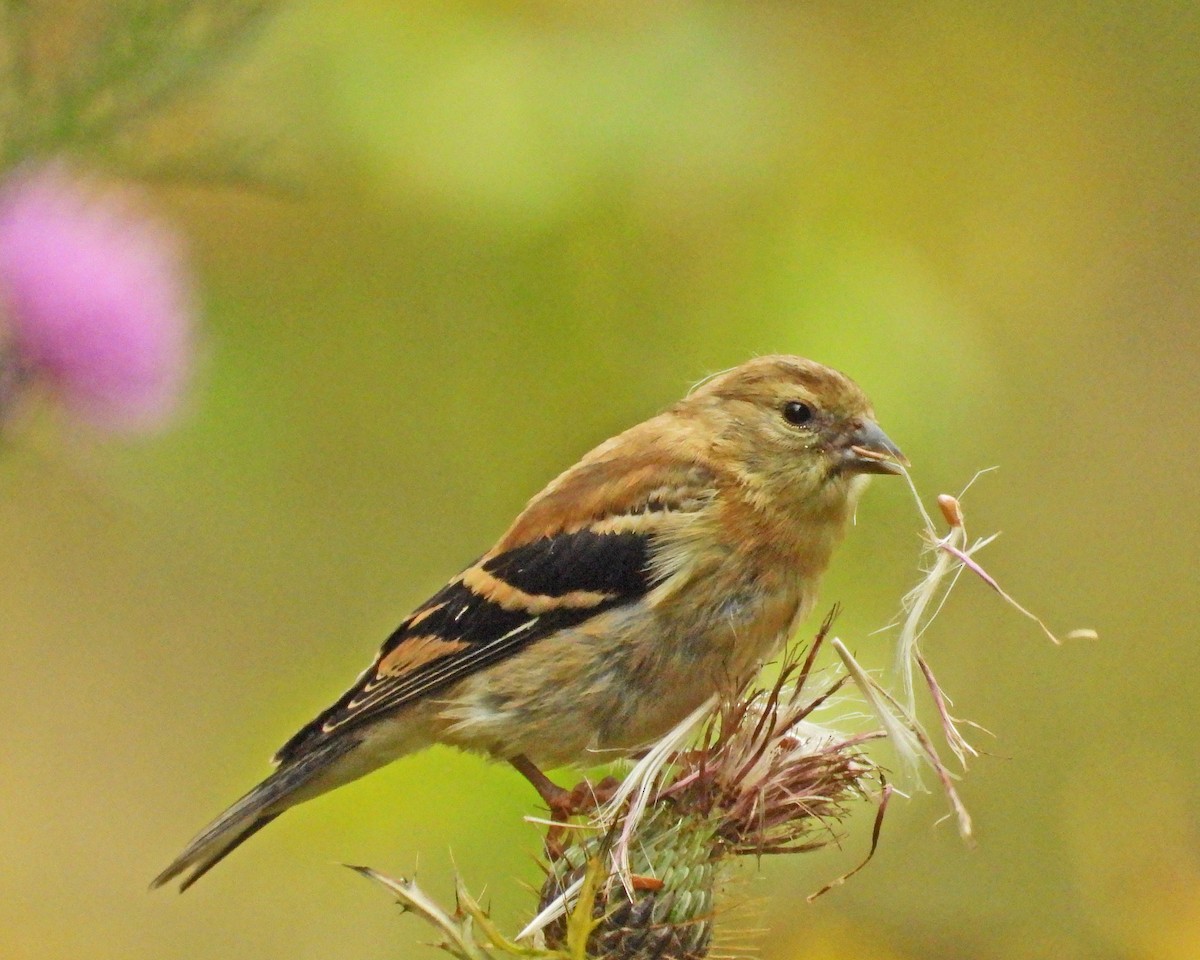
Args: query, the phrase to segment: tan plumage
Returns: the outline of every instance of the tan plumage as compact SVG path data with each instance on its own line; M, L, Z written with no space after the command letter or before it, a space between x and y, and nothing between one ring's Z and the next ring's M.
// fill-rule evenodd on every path
M438 741L513 761L551 801L554 789L534 766L596 761L629 752L666 731L716 691L749 680L815 603L817 586L870 473L893 473L903 457L874 423L872 408L861 390L844 375L801 357L760 357L705 382L671 408L598 446L535 497L496 545L404 621L350 691L292 738L277 754L278 770L215 821L153 883L157 886L185 873L183 890L241 842L287 808L353 779L405 754Z

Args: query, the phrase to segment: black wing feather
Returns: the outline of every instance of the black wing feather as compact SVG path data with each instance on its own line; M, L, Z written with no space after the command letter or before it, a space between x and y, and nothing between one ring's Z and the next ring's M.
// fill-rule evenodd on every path
M536 615L519 607L511 610L468 587L460 576L439 591L405 620L383 645L372 667L336 702L290 739L276 755L276 762L291 762L329 737L353 729L443 688L560 630L583 623L596 615L642 598L654 585L649 568L650 536L633 532L598 533L584 529L534 540L485 560L482 570L525 594L556 599L580 590L604 596L587 607L563 605ZM454 650L397 675L380 670L381 662L408 642L432 637L454 644Z
M572 533L541 539L491 558L483 566L484 570L527 593L556 597L575 591L584 591L639 596L646 591L647 536L638 532L598 533L584 529Z

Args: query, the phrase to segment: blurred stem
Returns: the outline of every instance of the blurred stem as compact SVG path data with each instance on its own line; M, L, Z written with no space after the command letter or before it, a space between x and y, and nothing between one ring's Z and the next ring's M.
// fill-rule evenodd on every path
M305 195L302 178L298 173L264 168L259 158L275 149L275 144L243 143L234 142L191 152L179 158L147 158L142 151L114 145L107 152L107 160L126 176L144 183L247 189L260 194L287 200L295 200Z
M3 441L5 428L17 415L19 410L27 409L30 394L38 385L35 375L35 368L15 345L10 343L0 346L0 445Z
M100 147L124 133L133 123L147 119L181 95L187 88L199 85L241 51L258 34L276 4L271 0L219 5L202 0L176 0L167 3L148 1L106 8L102 21L92 33L95 39L81 69L72 77L58 79L44 123L14 148L19 156L71 147Z
M25 0L5 0L0 7L0 31L3 47L2 51L3 63L0 69L0 134L7 166L11 166L19 158L13 155L12 145L19 137L18 130L22 116L26 114L32 79L32 61L29 3Z

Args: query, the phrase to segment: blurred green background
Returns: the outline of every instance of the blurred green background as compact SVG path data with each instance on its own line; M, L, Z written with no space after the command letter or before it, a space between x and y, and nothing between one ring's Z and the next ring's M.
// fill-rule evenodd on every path
M181 899L145 886L197 828L267 772L266 756L352 680L399 618L498 535L528 496L592 445L670 402L701 376L761 352L798 352L843 368L863 384L926 494L957 490L980 467L1000 465L966 500L975 534L1004 530L987 563L1007 588L1061 629L1094 625L1102 639L1054 648L978 583L965 583L926 646L960 713L996 732L962 787L979 829L974 851L960 843L936 794L893 806L874 863L811 906L803 898L863 856L871 813L852 821L845 849L766 863L737 886L735 929L767 927L766 960L1188 958L1200 955L1200 813L1197 465L1200 271L1200 9L1192 2L545 2L525 4L356 2L291 4L220 90L209 119L222 135L273 138L306 171L303 197L194 186L156 187L155 199L190 235L207 302L207 360L191 413L177 431L142 445L103 444L43 425L0 460L1 675L0 958L172 960L432 957L428 932L335 862L369 863L448 895L454 864L512 929L531 904L517 882L536 880L532 791L509 769L440 749L410 759L282 818ZM887 640L873 637L915 575L916 521L902 484L877 481L823 591L847 607L837 630L871 663L888 661Z

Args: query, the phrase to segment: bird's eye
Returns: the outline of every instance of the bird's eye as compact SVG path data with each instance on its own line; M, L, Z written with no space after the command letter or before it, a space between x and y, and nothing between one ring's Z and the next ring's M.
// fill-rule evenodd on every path
M797 425L802 425L811 421L814 415L813 408L807 404L796 401L792 401L785 404L783 411L783 415L788 422Z

